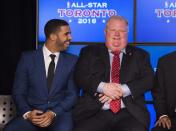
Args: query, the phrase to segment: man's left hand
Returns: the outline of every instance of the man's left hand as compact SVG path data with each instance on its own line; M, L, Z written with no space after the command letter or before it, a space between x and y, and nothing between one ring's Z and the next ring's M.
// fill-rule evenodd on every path
M52 111L48 111L42 114L43 118L43 120L39 123L38 124L39 127L47 127L52 123L55 116L55 115Z
M165 116L161 118L156 122L155 126L162 126L164 128L170 129L171 127L171 121L169 117L167 116Z

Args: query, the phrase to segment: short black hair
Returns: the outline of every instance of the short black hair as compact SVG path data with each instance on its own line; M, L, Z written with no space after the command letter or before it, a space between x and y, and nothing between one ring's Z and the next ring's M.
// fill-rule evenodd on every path
M49 38L50 34L54 33L62 26L69 26L69 25L65 20L57 19L53 19L49 20L46 24L44 28L44 31L46 38Z

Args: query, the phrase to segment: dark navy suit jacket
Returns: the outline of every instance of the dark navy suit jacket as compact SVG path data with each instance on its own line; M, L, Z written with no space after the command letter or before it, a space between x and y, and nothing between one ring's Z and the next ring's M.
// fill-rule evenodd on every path
M31 110L36 109L44 111L51 110L56 113L57 116L69 111L71 109L75 102L77 97L77 93L75 85L73 79L73 72L75 64L77 60L77 57L73 55L66 53L61 52L59 58L55 72L55 74L50 92L48 90L46 76L44 61L43 52L41 48L40 50L32 51L23 53L17 68L14 84L13 89L13 96L17 109L17 111L18 115L22 115L28 111L33 111Z

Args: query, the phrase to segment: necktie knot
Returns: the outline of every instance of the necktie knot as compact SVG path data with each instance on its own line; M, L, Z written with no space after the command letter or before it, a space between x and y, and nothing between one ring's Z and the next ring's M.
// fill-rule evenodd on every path
M55 54L50 54L51 60L54 61L56 56Z
M113 54L116 56L120 54L120 51L112 51L112 55Z

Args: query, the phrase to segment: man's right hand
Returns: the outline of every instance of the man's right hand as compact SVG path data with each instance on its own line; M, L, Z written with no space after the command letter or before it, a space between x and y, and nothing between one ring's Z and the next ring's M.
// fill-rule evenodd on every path
M158 120L155 125L156 126L162 126L164 128L170 129L171 127L171 121L169 117L168 116L164 116Z
M114 83L105 83L103 89L103 94L104 94L109 97L113 100L121 98L123 95L122 89L120 88L120 84Z
M43 120L43 116L38 114L42 114L43 112L39 110L32 110L34 111L29 112L27 116L27 119L31 121L34 125L38 125L38 123L39 123Z
M99 94L99 101L103 104L107 102L109 103L113 100L111 98L103 94Z

